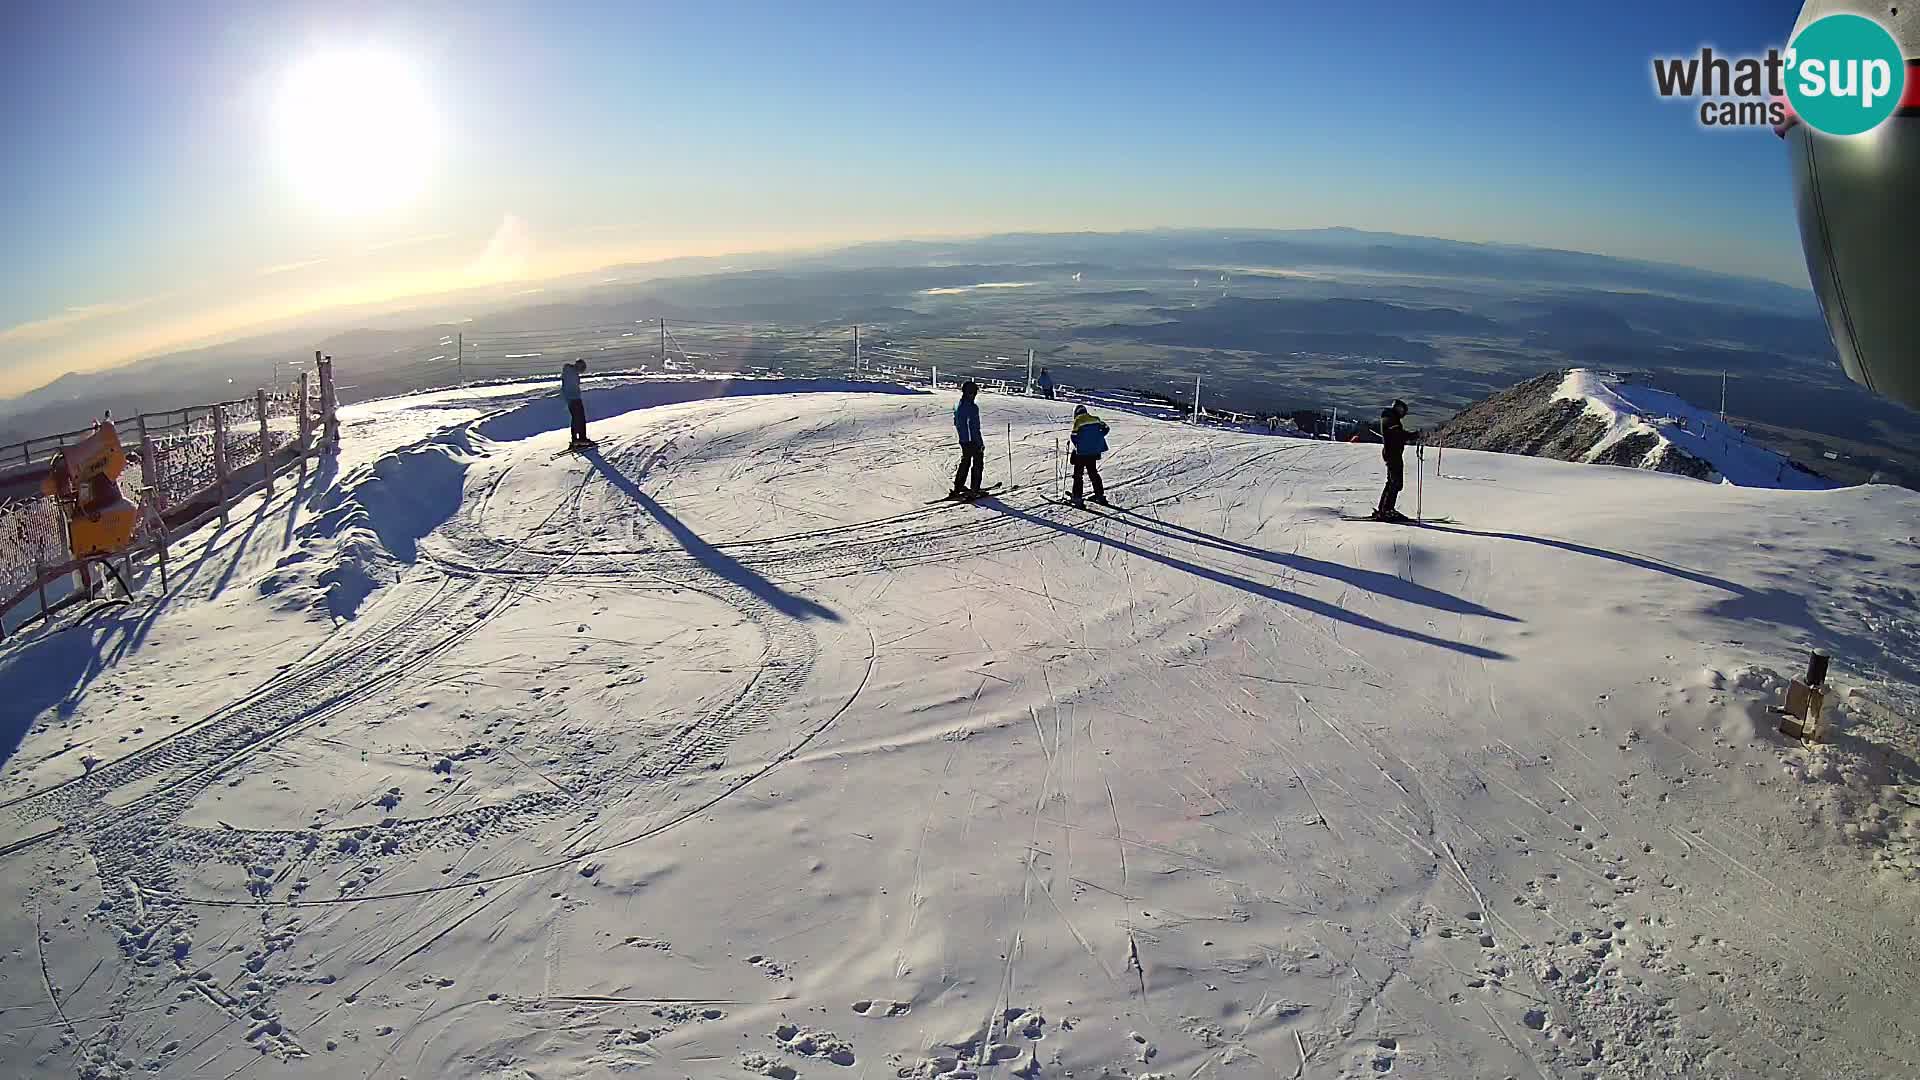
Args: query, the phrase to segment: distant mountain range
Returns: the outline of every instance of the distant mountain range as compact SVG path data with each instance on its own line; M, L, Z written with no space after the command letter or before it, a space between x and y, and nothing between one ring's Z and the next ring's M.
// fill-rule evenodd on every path
M105 371L70 374L0 405L0 442L83 427L107 408L118 416L234 397L292 378L318 349L337 357L346 401L484 377L551 373L558 357L588 350L616 365L649 362L653 352L637 347L609 357L598 341L612 327L640 341L667 319L688 362L715 371L778 367L792 374L842 375L856 324L877 342L951 372L990 362L1017 368L1029 350L1065 384L1139 386L1177 393L1204 375L1208 399L1253 412L1364 414L1399 396L1426 410L1454 410L1546 367L1627 368L1657 374L1661 387L1700 398L1731 371L1730 410L1776 446L1808 458L1834 451L1836 475L1862 479L1897 462L1902 475L1920 475L1913 414L1864 393L1841 375L1811 292L1775 282L1567 251L1332 228L1302 230L1178 229L1115 233L1029 234L865 244L831 251L772 253L617 266L542 282L473 290L312 315L240 340L178 352Z

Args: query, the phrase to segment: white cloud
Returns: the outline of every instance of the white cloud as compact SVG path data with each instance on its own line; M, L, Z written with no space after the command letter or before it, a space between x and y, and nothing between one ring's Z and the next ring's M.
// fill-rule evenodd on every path
M53 340L63 336L74 328L90 321L130 312L152 303L157 296L133 301L71 306L54 315L0 329L0 343Z
M982 282L974 285L923 289L923 295L935 296L958 295L977 290L1000 290L1033 287L1038 282Z
M323 258L314 258L270 266L259 271L259 276L272 276L296 271L324 264L329 260Z

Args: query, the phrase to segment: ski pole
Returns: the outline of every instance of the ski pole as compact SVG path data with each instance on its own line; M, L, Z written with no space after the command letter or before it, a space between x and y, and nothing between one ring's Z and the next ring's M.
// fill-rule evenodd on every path
M1416 486L1416 520L1423 520L1423 492L1424 470L1424 446L1416 446L1416 463L1417 467Z
M1007 428L1007 453L1008 459L1007 482L1010 486L1013 481L1013 454L1011 440L1011 425L1008 421Z

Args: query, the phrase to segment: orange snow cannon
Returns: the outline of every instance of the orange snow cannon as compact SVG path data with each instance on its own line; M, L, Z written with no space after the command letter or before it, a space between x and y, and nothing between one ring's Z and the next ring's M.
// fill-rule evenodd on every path
M88 436L55 456L41 488L58 502L68 520L69 547L75 559L114 555L124 551L132 542L139 520L138 508L125 498L117 482L127 465L127 457L111 420L102 420Z

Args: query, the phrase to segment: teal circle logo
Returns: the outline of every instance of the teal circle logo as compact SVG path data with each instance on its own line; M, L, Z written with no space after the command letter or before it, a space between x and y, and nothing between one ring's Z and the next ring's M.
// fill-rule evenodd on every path
M1874 129L1896 111L1903 93L1906 68L1901 48L1891 34L1877 22L1856 14L1832 14L1810 23L1792 40L1786 58L1788 99L1801 120L1814 129L1830 135L1857 135Z

